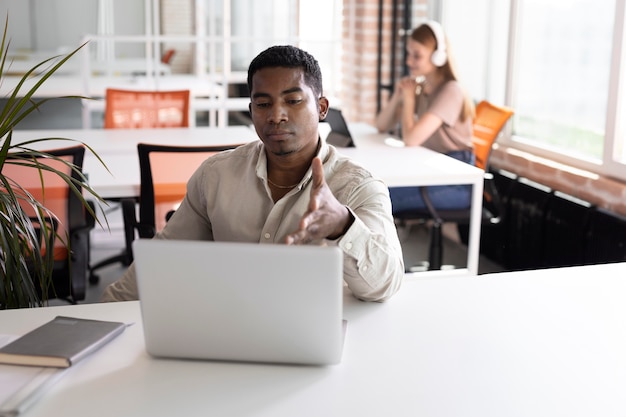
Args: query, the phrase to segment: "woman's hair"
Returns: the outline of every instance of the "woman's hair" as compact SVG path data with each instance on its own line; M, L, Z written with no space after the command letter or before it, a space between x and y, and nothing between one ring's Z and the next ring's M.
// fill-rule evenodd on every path
M411 39L435 51L440 45L437 44L437 39L433 30L428 23L424 23L415 28L410 35ZM445 46L445 52L447 56L446 62L441 66L437 66L437 71L444 77L445 81L458 81L457 70L450 50L450 46L446 36L442 33L444 37ZM473 102L466 92L464 92L464 105L460 116L463 121L470 117L474 117L475 112Z
M299 48L289 45L271 46L262 52L253 59L249 67L247 81L249 91L252 92L252 79L254 74L259 70L270 67L301 68L304 74L305 82L319 98L323 94L322 80L322 75L320 67L316 59L309 53Z

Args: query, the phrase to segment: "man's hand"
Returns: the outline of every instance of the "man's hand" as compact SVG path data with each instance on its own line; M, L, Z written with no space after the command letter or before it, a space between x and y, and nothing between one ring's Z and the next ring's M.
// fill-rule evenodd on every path
M330 239L337 239L345 233L354 220L350 211L335 198L325 181L323 171L322 163L319 157L315 157L312 162L312 185L309 205L300 222L299 230L287 236L286 241L287 244L305 244L315 240L327 238Z

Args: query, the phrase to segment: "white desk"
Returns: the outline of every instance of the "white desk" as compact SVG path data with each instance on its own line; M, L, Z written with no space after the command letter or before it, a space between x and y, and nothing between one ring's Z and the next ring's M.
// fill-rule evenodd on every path
M220 85L205 78L188 75L173 75L157 77L135 76L102 76L94 77L84 80L79 76L71 75L55 74L38 88L35 98L50 98L75 95L98 98L104 97L106 88L139 89L148 90L155 89L159 90L182 89L189 89L193 97L207 97L220 95L222 90ZM8 94L14 90L21 78L16 76L3 76L3 83L0 87L0 94ZM20 90L23 94L34 86L41 78L38 77L32 77L27 80ZM97 102L91 100L92 104Z
M230 126L225 128L207 127L184 128L134 129L81 129L59 130L15 130L13 136L13 144L31 139L49 137L74 139L85 143L91 147L105 163L106 169L88 149L86 152L83 170L88 176L90 185L102 198L111 198L134 197L139 195L140 176L137 149L137 143L191 146L238 145L259 139L256 133L247 126ZM69 147L77 144L70 141L54 141L37 144L38 149L49 149L55 147Z
M217 416L276 417L367 416L455 416L507 417L524 416L626 416L626 263L597 266L495 274L463 278L407 280L397 295L384 304L358 302L350 296L345 297L344 316L348 321L342 363L327 368L161 360L152 359L145 353L138 302L84 305L5 311L0 311L0 334L22 334L60 314L137 323L100 351L78 364L26 413L25 417L50 416Z
M152 76L111 75L83 77L79 74L55 74L39 87L34 97L39 98L49 98L67 96L81 96L94 98L94 100L82 100L82 110L83 128L90 127L90 112L104 110L104 99L106 88L116 88L134 90L168 90L189 89L191 94L190 113L190 123L195 124L195 115L197 111L209 111L211 126L225 127L227 123L227 110L248 110L249 99L231 98L227 96L227 80L183 74L176 74L152 77ZM20 81L22 77L7 75L2 80L0 87L0 95L10 95ZM41 77L32 77L27 79L20 90L23 95L39 81ZM219 116L219 121L214 120Z
M88 69L93 76L99 76L109 74L113 76L144 74L150 69L164 75L172 74L170 66L159 61L152 62L144 58L118 58L110 61L90 60ZM31 56L25 55L19 55L7 58L13 60L8 62L5 71L5 75L20 77L24 75L42 62L58 54L51 52L47 55L43 53ZM75 56L55 71L55 75L75 76L80 77L82 62ZM49 62L43 66L39 67L35 74L40 74L55 65L61 58Z
M14 143L28 139L54 136L81 140L93 148L108 166L110 174L91 153L87 153L84 164L84 171L89 177L90 186L101 196L107 198L133 197L139 194L140 179L136 146L139 142L163 144L200 145L223 145L247 143L259 139L252 129L242 126L230 126L225 128L136 129L86 129L64 130L18 130L14 132ZM462 268L446 273L476 275L478 270L483 181L483 171L444 155L421 147L400 148L387 145L385 141L390 136L377 133L375 129L364 124L357 123L350 126L356 144L356 148L339 148L340 152L360 162L390 186L469 184L473 185L471 217L469 235L467 268ZM58 146L68 146L72 142L61 142ZM44 142L43 147L49 148L53 144Z
M421 147L395 147L388 144L389 142L396 143L400 142L386 134L379 134L373 127L362 124L351 124L350 128L355 144L355 148L340 148L340 152L358 161L365 166L374 174L385 181L389 187L399 186L472 184L471 215L469 233L467 267L445 272L449 274L465 274L476 275L478 271L480 240L480 234L484 172L480 169L437 152ZM425 274L440 274L440 271L429 271ZM421 277L426 273L420 272Z

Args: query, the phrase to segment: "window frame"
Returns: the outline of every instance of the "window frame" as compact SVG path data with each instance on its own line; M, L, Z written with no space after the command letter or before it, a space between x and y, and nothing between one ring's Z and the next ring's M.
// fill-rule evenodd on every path
M507 125L498 143L580 169L626 181L626 156L620 161L616 155L618 149L622 148L622 155L626 155L626 119L626 104L626 73L621 74L622 69L626 68L625 28L626 22L626 0L615 0L614 26L612 42L611 63L609 78L607 112L605 116L605 127L603 153L600 160L565 154L562 149L557 150L548 146L543 146L535 140L531 140L514 134L511 124ZM508 15L503 19L508 19L508 29L503 33L495 33L494 28L490 29L489 36L496 38L500 36L508 36L506 56L504 86L501 85L503 79L491 77L485 80L481 98L474 91L474 99L479 100L487 98L511 107L517 93L516 86L517 39L524 35L518 31L519 8L524 0L509 0ZM494 72L494 57L497 52L487 49L485 62L482 62L485 74ZM454 2L443 0L443 22L455 21L447 16L454 15L454 7L446 7L446 2L450 6ZM494 17L488 11L482 23L486 25L494 22ZM492 93L503 90L505 94L496 94Z

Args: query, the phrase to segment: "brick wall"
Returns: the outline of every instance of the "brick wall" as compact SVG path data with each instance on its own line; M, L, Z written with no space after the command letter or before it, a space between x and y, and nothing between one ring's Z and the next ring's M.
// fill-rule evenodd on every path
M369 0L346 0L344 4L342 78L343 82L341 102L345 117L350 121L357 121L362 120L364 114L374 114L376 103L376 79L378 31L378 2Z
M341 96L342 108L347 120L351 122L360 122L373 123L377 112L377 78L378 74L377 65L378 58L379 0L344 0L343 47L344 51L342 62L343 76L343 83ZM402 3L398 5L396 17L393 13L393 0L384 0L382 8L382 63L381 80L383 84L389 84L391 75L392 38L396 37L396 74L401 74L403 66L403 45L399 38L399 34L392 33L392 25L394 18L400 28L404 11ZM412 3L412 21L426 17L428 0L419 0ZM388 99L388 90L382 92L382 103Z

